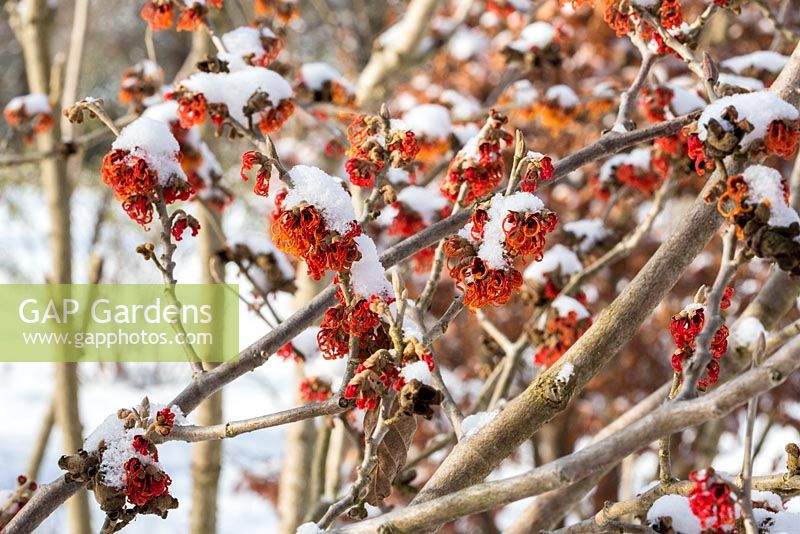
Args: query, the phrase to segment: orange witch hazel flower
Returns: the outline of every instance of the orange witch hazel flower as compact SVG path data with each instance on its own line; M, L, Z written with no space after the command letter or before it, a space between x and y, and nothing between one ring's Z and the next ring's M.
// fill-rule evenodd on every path
M310 275L318 281L327 269L340 273L348 271L354 262L359 259L360 253L355 238L361 234L362 230L356 219L349 195L340 180L315 167L299 165L288 171L292 187L284 196L276 201L276 208L272 224L273 240L279 249L305 261Z
M387 161L393 168L405 168L411 165L419 150L413 131L396 128L399 124L395 121L389 121L389 132L385 131L384 123L382 117L367 115L361 115L356 117L348 128L348 139L351 145L348 153L350 157L345 164L345 168L350 178L351 183L359 187L374 187L377 176L383 169Z
M591 314L581 302L571 297L563 295L552 301L550 311L544 319L544 325L535 329L530 334L538 348L534 356L534 364L549 367L555 363L589 328L592 324Z
M178 200L188 200L193 191L180 164L180 146L171 133L167 124L147 117L143 117L136 120L124 129L112 145L112 149L104 158L102 166L103 182L111 186L116 199L121 202L123 208L133 220L144 226L152 222L153 212L153 203L157 201L159 187L166 203L170 204Z
M293 20L299 16L299 8L296 0L256 0L254 5L256 14L260 16L273 17L283 24L288 24Z
M459 233L446 241L445 246L450 274L460 289L465 292L464 304L473 310L487 304L505 304L522 285L522 274L513 267L513 259L524 256L533 256L535 261L540 261L545 244L545 236L554 230L557 220L556 214L546 209L540 199L529 193L522 192L506 197L499 194L494 196L488 209L477 209L471 220Z
M285 41L269 28L239 27L222 35L221 39L229 54L240 57L249 65L267 67L278 55L285 45Z
M511 134L502 129L508 120L506 116L492 109L488 118L479 133L468 141L451 162L446 175L440 187L442 193L448 200L453 201L457 199L461 185L467 183L468 189L465 199L467 203L484 196L494 190L502 179L505 168L501 152L503 143L510 143L513 138Z
M52 128L54 121L50 104L46 95L39 93L34 93L29 95L14 97L4 108L3 113L5 120L12 129L22 132L27 143L31 142L35 134L43 133Z
M166 30L172 27L174 20L175 9L172 0L149 0L144 5L140 13L141 17L149 24L150 28L154 31Z

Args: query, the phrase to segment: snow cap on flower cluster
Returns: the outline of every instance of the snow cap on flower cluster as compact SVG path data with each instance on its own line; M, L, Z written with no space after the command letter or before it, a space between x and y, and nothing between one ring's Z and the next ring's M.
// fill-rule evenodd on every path
M354 89L351 83L342 76L334 67L327 63L321 62L304 63L300 68L299 75L305 86L313 91L320 90L326 82L335 81L351 91Z
M746 149L752 142L765 137L770 123L776 120L797 120L800 115L795 107L770 91L760 91L749 93L739 94L720 98L705 108L698 120L698 133L699 139L704 141L707 137L707 126L712 118L717 120L723 128L730 129L734 127L720 117L728 107L733 106L737 111L739 120L745 119L753 126L753 130L745 134L740 143L741 148Z
M769 72L776 73L783 69L789 59L789 57L774 51L757 51L751 53L730 58L722 61L721 66L738 74L751 68L755 68Z
M490 268L500 270L508 268L509 264L505 254L504 244L505 240L505 233L503 229L503 223L509 212L515 212L520 214L540 212L544 207L543 202L533 194L524 192L518 192L508 197L498 193L493 198L487 212L488 219L484 227L483 239L478 249L478 255L486 264Z
M561 244L556 244L545 252L542 260L538 262L533 262L524 270L523 277L538 283L545 283L547 279L545 274L559 270L562 276L569 276L580 271L582 267L580 260L574 252Z
M275 38L275 34L268 28L239 27L223 34L221 38L224 45L229 54L233 54L239 56L260 55L265 52L261 39L262 37Z
M578 249L582 252L587 252L592 249L595 245L610 235L610 231L606 229L601 219L583 219L563 224L563 230L574 235L580 242Z
M289 171L292 184L284 200L283 206L287 209L291 209L303 202L313 206L320 211L322 217L329 229L334 230L343 236L350 229L356 218L350 197L342 186L343 182L340 178L331 176L315 166L297 165Z
M140 117L123 129L118 137L112 144L112 149L128 150L133 155L143 158L157 174L160 185L168 185L174 177L187 180L176 154L180 151L179 144L172 134L168 125L161 121L145 117Z
M589 312L580 302L573 298L565 295L560 295L550 304L557 312L560 317L567 317L571 312L575 312L577 320L589 318L591 314Z
M418 136L430 139L444 139L448 137L452 131L452 126L450 116L448 110L443 106L436 104L423 104L410 109L403 115L402 119L406 126Z
M351 279L354 291L363 298L369 298L374 294L385 300L394 297L393 287L386 278L386 271L380 261L375 243L369 236L363 234L354 238L362 257L351 266Z
M747 204L756 205L766 201L770 207L770 218L768 224L774 227L787 227L796 222L800 224L800 218L795 210L786 204L781 174L776 169L760 165L752 165L743 172L742 176L748 188Z
M550 87L545 94L545 99L549 101L554 101L561 107L567 109L577 106L580 102L579 98L572 88L566 85L561 84Z
M509 47L523 53L527 52L533 48L536 48L541 50L547 48L553 41L557 33L556 29L552 24L542 21L537 21L524 28L521 32L519 37L510 43Z
M615 171L619 166L626 165L631 165L636 169L643 172L648 172L651 168L651 154L649 148L639 148L627 153L620 153L608 159L601 167L598 179L602 182L606 182L611 179Z
M102 453L102 459L99 468L104 484L112 488L121 489L125 487L126 479L124 465L130 458L137 457L145 466L154 465L160 468L159 464L149 455L142 455L133 448L132 444L135 436L144 434L144 429L138 428L125 429L125 420L121 419L115 414L110 414L85 440L82 448L88 452L98 451L102 443L105 447ZM182 413L176 405L170 409L177 415Z
M672 526L673 530L682 534L700 534L702 531L700 521L693 513L689 505L689 501L687 497L679 495L665 495L656 500L647 512L647 521L652 526L656 525L661 518L671 518Z
M246 124L246 118L243 109L252 95L258 92L263 92L267 94L272 104L276 105L282 100L293 97L293 92L288 82L274 71L260 67L246 66L228 73L219 73L199 72L182 81L180 85L189 90L202 93L209 104L225 104L232 118Z
M27 115L32 116L41 113L49 114L52 110L47 95L40 93L33 93L27 95L19 96L12 98L5 107L5 111L11 111L15 112L24 109Z

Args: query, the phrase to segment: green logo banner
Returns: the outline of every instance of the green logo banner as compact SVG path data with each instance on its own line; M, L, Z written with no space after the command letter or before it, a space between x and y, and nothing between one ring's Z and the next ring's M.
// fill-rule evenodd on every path
M193 360L220 362L234 358L238 353L239 306L237 285L201 284L181 284L174 286L159 284L75 284L69 285L19 284L15 285L0 285L0 361L52 361L177 362Z

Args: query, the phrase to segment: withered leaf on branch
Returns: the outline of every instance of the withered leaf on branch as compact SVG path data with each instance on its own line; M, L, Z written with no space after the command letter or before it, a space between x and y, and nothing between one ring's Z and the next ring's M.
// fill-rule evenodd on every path
M407 458L407 454L417 427L416 418L412 415L398 414L400 407L398 402L394 401L389 417L393 420L386 435L378 447L377 452L377 461L370 475L370 483L364 500L369 504L377 507L391 492L394 479L405 464ZM364 419L364 428L365 436L371 436L377 424L380 408L366 411Z

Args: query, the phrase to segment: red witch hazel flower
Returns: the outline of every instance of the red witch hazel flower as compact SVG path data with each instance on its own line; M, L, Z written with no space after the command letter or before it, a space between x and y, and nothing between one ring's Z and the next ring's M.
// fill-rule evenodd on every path
M526 156L528 162L519 187L521 191L529 193L534 193L541 182L549 181L553 178L554 168L550 157L537 152L529 151Z
M165 123L145 117L141 117L127 126L113 144L110 152L105 156L102 166L103 182L111 186L116 199L122 203L123 208L133 220L144 226L151 223L153 214L153 203L157 201L159 188L166 204L170 204L178 200L188 200L193 191L180 164L180 146Z
M348 153L349 157L345 164L345 168L350 178L351 183L359 187L373 187L377 176L388 162L393 168L406 168L411 165L419 150L413 132L395 128L403 124L396 121L389 121L389 131L385 131L384 119L377 116L361 115L356 117L348 128L348 139L351 145Z
M542 318L543 324L534 327L529 334L534 345L539 346L534 356L534 364L548 367L552 365L588 330L592 323L591 314L581 302L569 296L558 296L552 303L548 315Z
M126 461L123 467L125 474L125 488L124 493L130 503L137 506L144 506L154 499L160 496L168 493L168 489L172 482L171 478L154 464L144 464L138 457L133 457Z
M462 184L467 182L468 188L464 202L469 203L490 193L501 181L505 168L501 152L503 143L511 143L513 136L501 128L507 123L507 116L493 110L479 133L468 141L451 162L446 175L441 185L441 193L449 200L454 202L457 198Z
M305 261L310 275L315 279L320 279L327 269L343 274L361 256L355 239L363 231L356 220L349 196L340 180L315 167L297 166L288 171L292 187L276 206L277 212L272 224L273 240L279 249Z
M316 377L308 377L303 379L300 385L300 394L303 399L308 402L320 402L328 400L332 395L331 385L329 381Z
M473 310L487 304L505 304L522 285L522 274L513 267L513 259L522 256L533 256L535 261L541 260L545 243L545 236L555 228L558 216L544 207L540 199L529 193L520 192L510 196L494 195L489 209L477 209L471 220L459 233L446 241L445 246L450 274L459 289L465 292L464 304Z
M5 107L3 113L5 120L12 129L22 132L27 143L31 142L35 134L44 133L52 128L54 121L50 104L46 95L38 93L13 98Z
M765 153L772 153L785 158L790 157L796 150L800 133L797 126L800 115L795 107L769 91L758 91L723 97L706 107L698 120L695 128L690 127L687 131L689 138L689 153L699 170L709 160L719 160L734 153L746 159Z
M284 39L268 28L239 27L223 34L221 38L224 45L229 54L242 58L248 65L266 67L274 60L285 46Z
M360 409L373 410L377 405L378 399L391 387L399 389L403 386L403 380L397 367L393 362L391 354L388 350L378 350L360 364L357 368L354 376L345 388L344 399L355 399L356 406Z
M198 220L192 216L181 212L180 211L173 220L173 224L171 234L176 241L181 241L184 233L188 228L191 232L192 237L195 237L198 233L200 229L200 224Z
M257 164L259 168L256 174L256 182L253 191L256 195L266 197L269 195L269 183L272 167L269 158L257 151L253 150L245 152L242 156L242 165L240 174L243 181L247 181L248 177L246 171L252 170Z
M646 85L642 88L639 105L641 110L645 117L652 122L661 122L666 120L669 107L674 95L673 91L668 87Z
M689 479L693 482L694 486L688 496L690 510L700 521L700 525L703 530L709 529L715 532L723 532L728 527L732 527L736 520L735 505L736 499L727 483L716 476L712 467L702 470L695 470L689 473Z
M671 318L670 325L670 332L677 349L670 360L675 374L682 375L684 363L695 353L695 340L702 330L705 322L706 305L698 303L694 303L685 307L682 311ZM719 360L727 352L728 344L727 339L729 332L728 328L724 325L717 330L710 344L712 359L707 365L706 376L698 380L697 387L699 391L706 391L709 385L715 384L719 377L720 369ZM730 305L730 300L734 292L733 288L729 287L725 289L720 309L725 311Z
M654 168L651 149L642 148L626 153L618 154L609 159L602 165L598 176L592 179L592 183L600 198L606 199L610 197L611 192L622 186L626 186L640 191L646 195L653 193L663 181L664 177L663 170L658 171Z
M228 72L199 72L182 81L176 90L167 94L166 98L178 101L181 124L185 127L203 124L207 114L213 121L219 128L226 117L230 117L246 127L251 124L257 124L262 133L267 134L279 129L293 112L292 90L288 82L275 72L261 67L244 66Z

